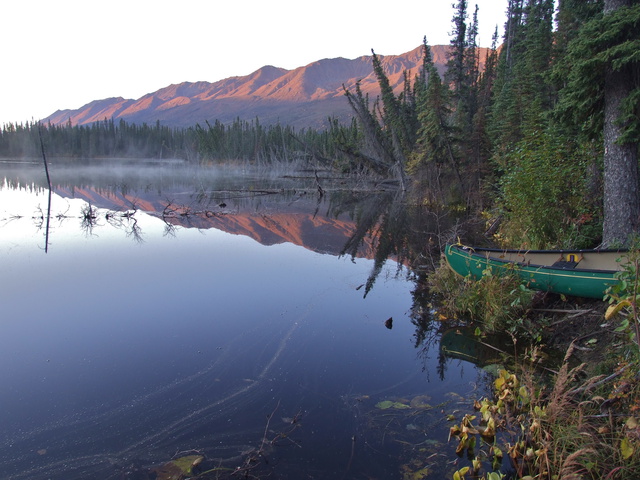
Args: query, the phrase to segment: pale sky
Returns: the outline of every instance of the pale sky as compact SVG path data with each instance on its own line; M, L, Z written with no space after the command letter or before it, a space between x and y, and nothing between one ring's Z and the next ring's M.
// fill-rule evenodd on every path
M449 44L455 0L369 0L364 2L291 0L182 0L178 1L154 0L4 0L0 12L0 125L41 119L60 109L76 109L94 100L115 97L135 99L169 85L189 81L216 81L233 76L247 75L265 65L294 69L320 59L342 57L351 59L370 54L372 48L380 55L402 54L419 46L425 34L430 45ZM496 25L502 35L508 0L469 0L469 15L479 6L480 46L489 47Z

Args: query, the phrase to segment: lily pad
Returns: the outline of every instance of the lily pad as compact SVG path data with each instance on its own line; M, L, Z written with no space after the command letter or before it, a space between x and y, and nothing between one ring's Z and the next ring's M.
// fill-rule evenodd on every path
M409 465L402 466L403 476L403 480L422 480L428 478L430 471L427 467L420 468L415 470Z
M151 472L156 474L156 480L182 480L191 475L193 467L194 467L201 463L204 457L199 455L190 455L175 459L161 466L151 469Z
M427 395L418 395L411 400L410 405L413 408L431 408L431 405L428 403L431 399L431 397Z
M387 409L391 408L398 409L407 409L411 408L410 406L399 402L395 402L388 400L384 401L382 401L376 404L376 407L380 409Z

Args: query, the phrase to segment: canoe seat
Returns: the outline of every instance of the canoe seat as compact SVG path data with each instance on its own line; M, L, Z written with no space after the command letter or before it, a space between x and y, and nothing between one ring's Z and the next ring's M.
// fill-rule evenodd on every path
M567 269L571 269L576 267L578 264L578 262L566 260L559 260L552 264L552 267Z

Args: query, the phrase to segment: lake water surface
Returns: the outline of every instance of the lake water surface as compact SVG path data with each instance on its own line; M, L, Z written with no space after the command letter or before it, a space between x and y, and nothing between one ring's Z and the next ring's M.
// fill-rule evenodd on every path
M443 356L438 337L418 320L428 305L419 298L407 246L407 235L428 238L435 228L430 221L414 225L393 201L394 193L363 194L338 179L320 179L324 195L319 195L315 175L294 175L171 164L50 165L54 189L50 203L42 164L0 163L0 477L16 479L165 478L154 469L177 457L193 454L205 456L195 473L213 470L220 479L238 469L240 478L397 479L427 467L433 478L451 478L454 445L447 444L447 414L468 407L484 375L474 364ZM394 225L406 230L403 236L392 232Z

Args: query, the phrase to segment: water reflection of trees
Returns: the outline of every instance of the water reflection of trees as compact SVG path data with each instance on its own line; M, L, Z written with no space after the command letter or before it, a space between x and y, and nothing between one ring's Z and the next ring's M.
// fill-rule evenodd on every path
M189 190L180 187L182 194L174 200L165 193L178 190L161 190L150 192L148 187L130 187L131 183L125 182L100 189L103 202L112 201L120 205L116 210L86 202L78 213L69 214L69 209L60 213L51 212L50 198L46 211L42 207L33 218L38 229L45 231L45 251L49 248L49 231L62 222L78 218L81 231L88 237L97 235L96 230L107 226L124 232L125 236L138 243L144 242L144 233L139 223L140 205L151 205L158 211L148 212L164 222L163 236L175 236L180 228L207 228L209 220L240 212L264 216L273 211L287 212L292 209L314 217L323 216L334 219L348 218L353 225L352 234L345 239L339 255L350 256L354 259L366 252L373 260L373 265L365 283L364 296L368 295L388 260L396 263L398 275L405 275L414 283L413 300L410 317L415 326L414 345L426 365L431 362L430 356L437 355L437 374L444 379L448 358L439 346L442 334L450 325L437 320L431 306L433 300L426 287L425 277L440 261L440 250L444 242L455 239L462 221L450 212L433 210L426 206L411 204L402 192L395 190L375 192L364 189L328 188L320 194L313 188L286 189L273 184L274 188L234 189L217 189L202 182ZM7 179L7 187L26 188ZM44 188L31 185L37 194L45 193ZM74 183L60 188L73 191Z
M432 357L437 355L436 368L439 379L444 380L449 360L456 359L472 362L480 366L494 360L496 351L488 343L473 336L463 324L451 320L441 321L434 307L436 301L427 288L427 275L441 262L441 250L445 243L452 241L464 230L467 238L476 230L474 221L444 210L433 210L426 206L410 204L400 190L368 194L345 192L333 196L330 211L331 216L349 214L356 224L356 228L343 247L341 254L355 258L360 248L367 242L374 245L373 266L366 283L365 296L369 293L387 261L392 259L397 265L397 274L405 273L414 283L412 294L413 301L410 313L410 318L415 327L413 342L427 372L427 365L432 364ZM447 342L456 344L447 346Z
M478 367L483 368L492 365L511 363L514 357L512 338L505 333L498 332L491 335L481 334L476 331L476 325L469 319L456 320L439 318L439 314L433 306L436 302L426 289L418 287L414 293L414 299L410 314L411 322L415 325L414 340L414 345L423 363L423 371L431 362L432 356L436 355L436 371L440 380L445 380L447 368L452 360L458 360L471 363Z
M441 242L448 237L453 237L450 231L454 222L449 214L409 203L401 190L372 191L370 185L353 184L346 179L331 175L321 179L322 189L318 190L319 180L317 172L300 172L296 175L259 171L255 169L215 169L188 167L177 165L154 165L149 166L115 162L106 165L56 166L53 191L61 195L82 198L99 208L136 209L136 202L145 204L144 209L166 221L166 234L174 235L179 226L205 228L207 223L200 220L226 213L245 212L259 214L261 210L285 212L287 208L294 207L296 212L336 219L347 214L356 227L354 232L345 242L339 254L355 257L365 241L369 249L373 246L374 267L368 280L365 293L369 292L389 257L412 271L431 267L438 263L438 253ZM39 190L48 187L43 183L41 168L20 166L5 177L6 186L17 189L30 186ZM115 212L106 218L113 226L130 229L129 234L136 239L141 237L139 227L132 221L136 218L128 214L121 219ZM90 236L99 223L92 221L91 215L82 214L82 228Z
M456 219L447 212L438 212L427 207L408 203L405 195L400 191L390 191L371 194L354 193L350 192L333 199L329 212L332 217L347 213L354 219L356 226L354 233L349 237L340 253L355 258L360 247L368 240L374 243L374 265L366 283L365 296L369 293L386 262L391 259L397 263L399 274L405 266L409 275L417 276L422 272L431 270L438 264L441 244L454 236Z

